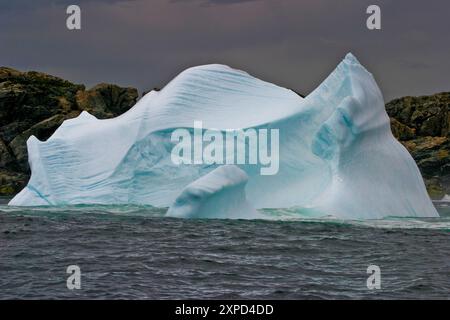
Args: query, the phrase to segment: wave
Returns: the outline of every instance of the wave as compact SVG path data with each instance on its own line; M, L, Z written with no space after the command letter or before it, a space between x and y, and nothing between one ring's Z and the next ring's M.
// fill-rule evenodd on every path
M259 209L257 217L252 219L206 218L195 218L196 221L229 223L234 221L234 223L250 223L254 222L273 223L294 223L317 224L332 225L344 227L355 227L389 229L394 230L410 229L437 230L450 232L450 208L437 202L436 205L441 217L435 218L397 217L394 215L386 217L382 219L342 219L326 213L313 210L298 208L281 209L271 208ZM146 205L82 205L48 206L26 207L17 207L4 205L0 205L0 214L7 214L11 216L42 217L53 219L80 218L87 217L97 219L165 219L169 220L180 219L175 217L167 217L166 214L169 208L159 208Z

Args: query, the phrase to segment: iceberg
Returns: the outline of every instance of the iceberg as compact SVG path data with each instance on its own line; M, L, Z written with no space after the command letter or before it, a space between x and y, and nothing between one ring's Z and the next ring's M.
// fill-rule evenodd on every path
M372 219L394 216L436 217L438 214L427 194L420 172L411 156L392 134L382 95L373 77L352 54L348 54L336 69L311 93L304 99L291 90L257 79L242 71L216 64L189 68L177 76L163 90L149 92L127 112L113 119L99 120L85 111L76 118L65 121L47 141L43 142L32 136L27 142L30 166L32 173L29 184L8 204L18 206L85 204L142 204L169 208L168 215L188 217L245 217L254 215L253 208L287 208L298 207L345 219ZM239 164L235 167L223 169L221 163L180 164L171 161L171 153L175 145L171 138L173 131L181 127L193 133L195 122L202 121L203 129L224 133L232 129L279 130L278 172L272 175L261 175L261 164ZM231 202L229 207L224 208L228 198ZM240 210L233 214L233 207Z

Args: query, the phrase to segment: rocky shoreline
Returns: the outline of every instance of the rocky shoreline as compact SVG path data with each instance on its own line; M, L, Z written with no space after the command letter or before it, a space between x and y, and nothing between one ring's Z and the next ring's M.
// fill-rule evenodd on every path
M0 196L12 196L21 190L26 184L30 175L27 156L26 141L32 134L41 140L46 140L61 124L64 120L75 117L85 110L100 119L112 118L124 113L138 101L138 91L133 88L125 88L110 84L99 84L88 90L84 85L75 84L57 77L37 72L21 72L10 68L0 67ZM427 96L398 98L386 104L386 109L391 119L392 130L397 139L407 148L420 168L430 195L433 199L440 199L446 194L450 194L450 112L450 92Z
M412 97L405 97L393 100L386 104L386 109L391 119L391 125L392 131L396 137L408 150L415 160L421 172L430 195L434 199L442 199L446 194L450 194L450 92L446 92L428 96Z

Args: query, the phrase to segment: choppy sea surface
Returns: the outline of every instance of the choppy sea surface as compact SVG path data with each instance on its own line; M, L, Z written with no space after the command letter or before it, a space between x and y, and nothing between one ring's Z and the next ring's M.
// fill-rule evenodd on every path
M166 210L143 206L88 206L21 208L7 207L7 199L0 199L0 299L362 299L450 299L450 203L436 202L441 218L391 218L367 221L345 221L333 219L315 219L284 210L264 210L265 220L187 220L163 217ZM68 265L77 265L81 271L81 289L69 290L66 282L70 274L66 273ZM381 289L367 289L368 265L378 265L381 272Z

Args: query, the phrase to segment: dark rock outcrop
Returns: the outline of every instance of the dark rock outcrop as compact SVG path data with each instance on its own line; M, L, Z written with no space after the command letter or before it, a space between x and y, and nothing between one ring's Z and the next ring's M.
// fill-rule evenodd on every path
M432 198L438 199L442 198L445 194L450 194L450 101L450 91L429 96L411 97L405 97L393 100L386 104L386 109L391 118L391 124L392 132L396 137L408 150L415 160L424 178L429 193Z
M450 116L450 91L429 96L411 97L405 97L393 100L386 104L386 109L389 115L397 120L401 123L415 130L417 136L447 136L449 132Z
M101 119L114 117L127 111L136 102L138 95L137 90L133 88L123 88L115 85L102 83L97 85L91 89L86 91L78 91L76 95L76 103L81 110L85 110L96 117Z
M42 141L48 139L64 120L76 117L84 110L101 119L118 116L134 105L138 97L138 91L133 88L124 88L110 84L100 84L86 91L84 85L75 84L57 77L38 72L21 72L10 68L0 67L0 195L12 195L21 190L29 179L29 171L26 142L32 134Z

